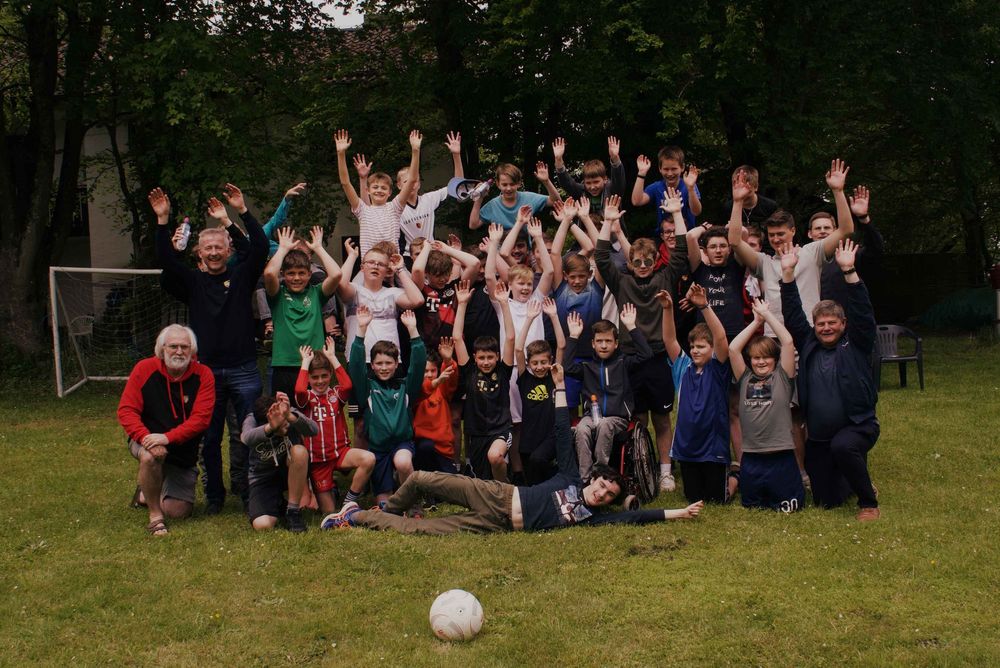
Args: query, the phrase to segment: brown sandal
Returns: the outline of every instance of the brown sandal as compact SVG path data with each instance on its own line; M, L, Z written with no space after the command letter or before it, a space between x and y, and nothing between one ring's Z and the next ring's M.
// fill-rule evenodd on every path
M163 518L159 518L150 521L145 530L152 536L161 537L169 534L168 528Z

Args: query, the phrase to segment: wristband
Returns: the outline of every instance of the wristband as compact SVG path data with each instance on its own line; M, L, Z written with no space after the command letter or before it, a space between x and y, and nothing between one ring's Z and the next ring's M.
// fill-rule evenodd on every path
M697 307L695 308L700 311L704 310L708 308L708 307L707 303L705 306Z
M857 272L856 268L852 267L851 269L847 270L843 270L842 273L845 277L846 276L857 273Z
M563 388L555 388L553 392L556 393L561 392L565 393L567 389Z
M646 176L647 175L641 174L637 174L637 179L640 179L645 180Z

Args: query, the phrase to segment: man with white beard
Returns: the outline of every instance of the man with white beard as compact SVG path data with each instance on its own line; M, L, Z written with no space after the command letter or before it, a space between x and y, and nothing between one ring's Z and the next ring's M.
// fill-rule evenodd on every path
M149 520L147 531L154 536L164 536L168 534L165 518L182 518L191 515L195 499L198 451L201 438L209 424L215 401L215 382L212 370L194 359L197 352L197 338L190 328L174 324L163 329L157 337L154 356L140 361L131 372L119 404L117 415L128 436L128 446L131 453L139 462L137 502L148 506Z

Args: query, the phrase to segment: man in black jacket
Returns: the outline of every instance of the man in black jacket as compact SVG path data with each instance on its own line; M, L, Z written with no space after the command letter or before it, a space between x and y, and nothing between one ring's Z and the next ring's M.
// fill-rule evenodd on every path
M784 323L792 335L799 354L798 392L800 404L805 411L808 434L804 464L811 480L814 502L828 508L842 505L851 491L857 496L860 509L856 519L863 522L880 518L877 497L868 472L867 454L879 437L880 427L876 415L877 392L871 375L871 359L876 337L876 323L867 290L855 269L856 245L849 240L841 240L836 251L836 261L845 279L848 297L846 318L843 306L829 300L820 301L813 309L813 327L806 320L794 275L795 267L798 261L796 249L789 244L777 251L781 258L782 280L780 285Z
M229 265L232 248L229 238L241 232L229 222L225 206L216 198L210 198L208 213L231 231L210 227L199 234L198 250L203 272L186 266L173 250L169 228L170 200L159 187L150 192L149 199L158 223L155 245L156 257L163 269L161 282L165 290L188 305L190 324L200 343L200 361L211 369L215 378L216 401L210 425L205 435L202 453L207 514L221 513L226 493L222 477L221 443L228 402L234 402L238 424L243 422L263 388L257 367L251 299L266 262L269 244L258 222L248 210L241 190L232 184L226 184L225 196L230 206L238 212L249 237L249 249L244 259ZM247 502L247 452L230 452L231 487Z

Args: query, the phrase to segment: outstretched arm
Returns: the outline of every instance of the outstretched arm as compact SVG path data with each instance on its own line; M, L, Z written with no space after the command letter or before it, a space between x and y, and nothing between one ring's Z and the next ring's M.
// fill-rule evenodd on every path
M762 321L759 313L755 309L753 321L745 327L729 344L729 357L733 374L736 379L741 378L746 369L746 365L742 353L747 343L752 339L759 327Z
M542 310L549 319L552 326L556 341L555 362L561 364L566 346L566 337L561 323L558 316L558 311L556 303L552 298L546 297L542 303Z
M490 225L486 266L484 270L486 286L488 294L493 294L496 284L498 246L503 235L503 227L494 223Z
M699 216L702 212L702 204L699 197L697 187L697 181L699 174L699 168L695 165L690 163L683 177L684 182L687 188L688 196L688 207L695 216Z
M464 332L465 320L468 304L471 298L471 289L469 281L460 281L456 287L456 296L457 306L452 337L454 343L455 359L460 366L464 366L469 360L469 355L464 339Z
M515 363L514 356L515 332L509 303L508 292L508 286L500 281L496 285L491 297L494 302L498 304L501 311L504 328L504 339L501 343L501 358L504 364L512 367Z
M662 309L662 335L666 351L671 362L675 362L681 353L681 347L677 340L673 309L673 302L669 291L661 290L656 294L656 298Z
M346 302L353 302L356 295L356 290L350 280L358 257L358 250L354 243L349 239L345 239L344 244L345 253L342 268L342 276L343 280L340 281L337 289L339 297Z
M280 286L280 279L281 267L284 259L288 252L294 248L295 244L295 238L294 231L290 228L286 227L278 229L277 233L278 243L278 249L267 264L263 272L264 286L266 292L269 297L273 297L278 293Z
M404 309L413 309L418 308L424 304L424 297L422 291L414 282L410 274L406 270L402 256L398 254L394 254L390 259L390 267L394 275L398 285L403 289L403 294L396 297L396 303L399 308Z
M320 260L327 275L323 282L321 287L324 298L328 298L334 294L342 278L342 272L340 267L325 249L323 242L323 231L321 226L314 226L311 231L311 239L307 244L310 249Z
M646 176L651 166L650 160L644 154L637 157L637 176L634 184L631 199L632 206L643 206L649 203L650 197L644 192Z
M531 326L542 310L541 302L537 300L531 300L528 304L526 316L521 329L517 334L514 347L516 364L519 375L524 373L526 369L526 362L524 349L526 344L526 340L530 333Z
M823 249L826 258L833 257L841 240L850 238L854 231L854 222L844 189L849 168L842 160L834 159L826 176L826 181L834 196L837 212L837 218L838 228L823 241Z
M760 256L742 239L742 213L744 200L751 195L751 190L747 182L745 172L739 171L733 179L732 190L733 203L728 226L728 240L738 261L752 271L756 270Z
M335 133L334 138L337 155L338 165L338 176L352 211L358 207L359 198L357 193L351 183L346 158L346 153L351 144L351 140L347 131L342 129Z
M445 145L452 157L453 161L453 176L456 178L464 178L464 170L461 153L461 134L458 132L449 132L446 138Z
M541 275L536 289L544 296L548 296L552 289L554 269L551 254L547 252L539 252L538 255L541 270ZM543 251L545 250L541 221L536 217L534 221L528 224L528 230L534 246L539 248Z
M411 160L408 172L408 179L399 194L398 197L401 202L406 202L414 194L419 176L420 154L420 149L422 141L422 136L420 132L416 130L412 130L409 135L409 142L411 149Z

